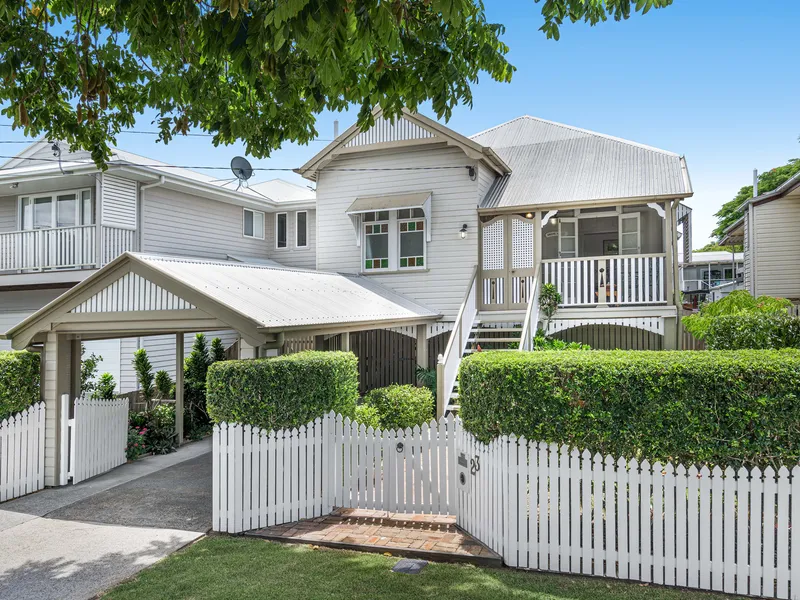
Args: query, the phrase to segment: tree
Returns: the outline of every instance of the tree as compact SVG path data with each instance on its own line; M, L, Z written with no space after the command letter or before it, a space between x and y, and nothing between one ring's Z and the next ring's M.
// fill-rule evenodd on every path
M100 377L96 386L92 394L92 398L97 399L113 399L116 385L113 375L110 373L103 373Z
M2 112L29 136L65 140L71 147L89 150L98 166L104 167L116 134L134 124L136 115L147 110L154 112L161 142L197 128L212 134L214 145L243 141L248 154L263 158L287 140L305 144L317 136L314 116L324 110L340 111L358 104L360 125L365 128L372 124L371 108L379 105L390 118L430 100L437 117L448 119L457 104L472 105L472 86L483 71L500 83L510 81L515 68L505 59L509 49L501 40L505 27L486 21L482 0L172 0L164 3L147 0L7 0L0 5L0 101ZM595 24L608 18L627 19L631 13L670 5L673 0L544 0L542 32L556 40L565 19Z
M744 214L740 207L748 200L753 197L753 185L741 187L734 199L725 203L715 215L717 219L717 226L712 232L712 237L719 239L723 237L725 229L741 218ZM789 159L786 164L762 173L758 176L758 189L759 195L774 190L794 175L800 171L800 159Z
M174 383L166 370L158 370L155 375L155 388L160 399L167 399L171 398L174 391Z
M134 352L134 358L132 362L144 401L148 406L153 397L155 392L154 383L154 377L152 371L152 366L144 348L140 348Z
M184 427L186 434L191 435L196 431L208 424L209 420L206 405L206 379L208 368L212 362L205 335L197 332L191 352L185 360L184 369L184 398L185 402L184 411Z
M724 246L712 241L707 244L699 249L695 249L694 252L713 252L717 251L734 252L743 252L743 245L739 244Z
M99 363L103 360L102 357L92 353L87 357L84 358L86 351L85 345L81 343L81 369L80 373L81 389L81 397L92 396L96 386L94 379L98 369Z
M212 339L211 348L211 362L217 362L226 360L225 348L222 341L220 337L216 337Z

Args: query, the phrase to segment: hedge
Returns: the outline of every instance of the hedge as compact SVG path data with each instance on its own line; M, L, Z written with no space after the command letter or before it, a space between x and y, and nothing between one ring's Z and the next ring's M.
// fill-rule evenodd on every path
M358 396L358 381L357 358L350 352L327 352L307 351L274 358L250 360L234 360L214 363L209 368L207 378L207 404L210 418L216 422L237 422L250 424L269 429L278 429L303 425L330 411L353 417Z
M790 316L785 313L752 313L745 314L715 317L709 322L705 340L708 348L715 350L763 349L800 348L800 317Z
M40 354L23 351L0 351L0 420L19 412L40 400Z
M382 429L401 429L412 428L416 425L420 425L433 419L435 411L435 404L433 395L427 387L417 387L410 385L395 385L374 389L367 393L364 399L364 405L375 408Z
M800 390L800 352L793 350L753 350L747 351L659 352L626 351L477 353L462 361L459 380L461 415L465 428L485 442L500 434L524 435L527 439L561 444L620 457L677 462L741 465L796 464L800 458L800 403L796 396Z

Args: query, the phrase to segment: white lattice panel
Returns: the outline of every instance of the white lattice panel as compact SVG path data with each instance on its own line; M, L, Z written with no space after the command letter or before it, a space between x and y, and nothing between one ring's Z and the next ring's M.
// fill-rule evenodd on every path
M534 264L533 248L534 226L530 221L512 218L512 269L521 269L532 268Z
M548 334L553 334L568 329L588 325L613 325L626 326L644 330L657 334L663 335L663 318L657 317L644 317L640 318L630 317L624 317L620 318L603 318L581 319L552 319L548 328Z
M505 268L504 261L504 222L501 218L483 226L482 259L483 270L501 270Z

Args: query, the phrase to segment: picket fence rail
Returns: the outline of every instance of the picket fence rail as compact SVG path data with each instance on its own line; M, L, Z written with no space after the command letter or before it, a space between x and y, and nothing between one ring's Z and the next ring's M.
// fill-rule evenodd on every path
M374 431L332 413L293 430L266 431L247 425L222 423L213 429L213 529L234 533L329 514L334 507L354 507L398 512L454 514L458 525L503 557L505 564L517 568L588 575L770 598L800 598L800 537L795 541L793 531L800 531L800 495L800 468L727 469L654 463L607 456L503 435L485 445L464 430L459 419L447 418L406 431Z
M0 502L5 501L41 490L44 486L45 407L44 402L39 402L18 413L0 421Z
M74 401L73 418L68 418L70 398L66 393L62 398L62 455L69 459L62 461L60 484L65 485L71 480L75 484L108 471L125 463L128 432L128 398L120 398L108 400L100 399L78 398Z

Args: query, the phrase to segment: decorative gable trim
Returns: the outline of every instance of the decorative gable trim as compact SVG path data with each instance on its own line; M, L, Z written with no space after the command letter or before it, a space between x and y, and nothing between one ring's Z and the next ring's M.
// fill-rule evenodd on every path
M393 122L380 116L376 118L373 127L366 131L359 133L344 145L345 148L350 148L420 139L430 139L435 137L434 133L404 118L400 118Z
M197 308L192 304L133 272L129 272L78 305L68 312L73 313L96 313L169 310L192 310Z

